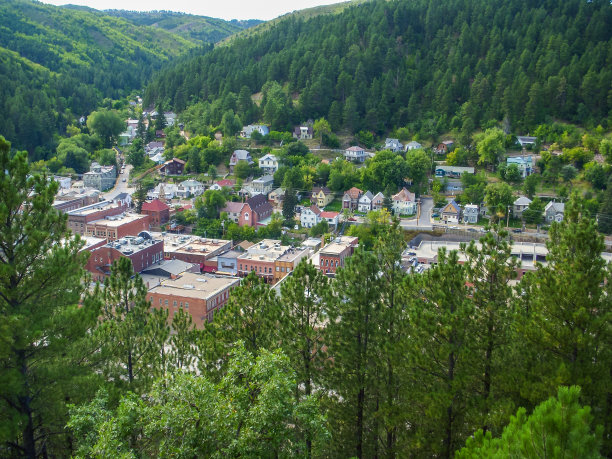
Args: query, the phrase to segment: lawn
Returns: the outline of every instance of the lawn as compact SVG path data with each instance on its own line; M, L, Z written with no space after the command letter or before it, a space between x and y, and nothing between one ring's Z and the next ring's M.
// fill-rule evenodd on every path
M342 210L342 201L340 200L334 200L323 209L326 211L330 211L341 212Z

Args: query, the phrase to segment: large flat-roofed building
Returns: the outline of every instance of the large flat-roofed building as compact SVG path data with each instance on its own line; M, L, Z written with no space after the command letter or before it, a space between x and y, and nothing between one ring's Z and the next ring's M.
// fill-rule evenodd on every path
M115 166L102 166L96 162L93 162L89 172L83 174L83 182L85 187L90 187L102 191L106 190L114 186L117 176Z
M358 244L358 237L342 236L335 239L324 247L319 252L319 262L318 266L320 270L329 275L334 275L339 267L344 267L344 260L353 254L355 248Z
M73 233L77 234L84 235L86 231L86 227L87 223L110 216L118 215L126 211L127 206L118 204L111 201L103 201L73 210L67 212L68 217L67 226Z
M98 190L90 189L73 189L65 190L61 189L59 193L56 195L53 207L63 212L67 212L96 203L100 201L100 193Z
M139 273L145 269L163 260L163 240L155 239L147 232L143 232L138 236L130 236L122 238L91 250L91 254L85 268L92 274L92 280L97 281L103 281L110 273L110 269L113 262L122 257L129 258L132 262L134 272Z
M92 221L86 224L86 228L85 235L105 238L109 241L113 241L126 236L134 236L143 231L149 230L149 216L140 214L126 213L113 216L108 216L102 219Z
M169 313L169 320L171 320L175 313L180 309L190 313L196 328L202 328L207 321L212 321L215 313L227 303L231 290L238 286L240 282L240 278L225 276L217 276L209 274L202 274L186 272L175 278L164 280L161 284L149 290L147 297L152 307L168 309Z
M310 249L306 248L289 248L286 253L280 256L275 262L274 283L277 283L294 270L297 265L303 258L307 258L310 253Z
M190 263L198 263L202 269L207 260L230 249L232 244L230 240L204 238L192 235L181 235L157 233L151 233L156 237L163 238L164 242L164 258L180 260Z
M282 246L279 240L275 240L266 239L249 247L246 252L237 258L238 266L238 272L241 277L245 277L251 272L255 272L258 276L263 278L267 283L272 283L274 279L276 260L286 253L291 248L288 246Z

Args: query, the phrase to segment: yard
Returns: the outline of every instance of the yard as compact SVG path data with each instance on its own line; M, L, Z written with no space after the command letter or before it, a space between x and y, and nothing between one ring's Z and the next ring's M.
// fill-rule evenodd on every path
M342 210L342 201L340 200L334 200L323 209L326 211L330 211L341 212Z

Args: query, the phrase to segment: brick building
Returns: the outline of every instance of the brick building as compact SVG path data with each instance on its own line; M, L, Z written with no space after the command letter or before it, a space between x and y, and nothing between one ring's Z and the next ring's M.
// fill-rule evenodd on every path
M241 226L249 226L256 227L262 221L271 216L274 207L270 204L265 195L260 194L252 197L247 200L240 211L238 224Z
M289 248L286 253L280 256L275 262L274 283L276 283L292 272L300 261L304 258L308 257L310 250L307 248Z
M276 260L286 253L290 247L288 246L281 246L280 241L266 239L249 247L246 252L239 256L237 260L238 264L238 272L241 277L247 276L250 272L254 271L258 276L263 278L267 283L273 283L276 265Z
M231 249L231 240L203 238L191 235L182 235L166 234L162 236L160 233L151 233L156 237L164 239L164 258L171 259L181 260L186 262L199 264L202 270L206 261Z
M153 201L147 202L143 202L141 210L142 214L150 216L150 225L156 227L161 225L169 221L170 217L170 208L164 203L158 199L154 199Z
M62 190L56 195L53 207L63 212L66 212L100 202L99 191L91 189L89 190L72 190L66 191Z
M212 321L215 313L226 304L231 290L238 286L240 282L239 278L226 276L216 276L209 274L198 274L186 272L176 278L164 280L161 284L149 290L147 297L153 308L166 308L169 312L169 321L173 318L174 314L180 309L190 313L196 328L202 328L206 321Z
M338 267L344 267L344 260L353 254L354 250L358 243L358 237L342 236L335 239L319 251L319 269L326 274L335 275Z
M103 219L108 216L113 216L121 214L126 211L127 206L118 204L111 201L104 201L93 204L73 210L67 212L68 217L67 226L74 234L84 235L85 233L87 224L93 221Z
M110 268L113 262L122 257L129 258L132 262L133 268L135 272L139 273L148 267L163 260L163 253L164 245L163 240L152 238L146 231L139 236L129 236L93 249L86 265L86 270L90 272L94 281L103 281L110 273Z
M105 238L109 241L120 239L126 236L133 236L138 234L142 231L149 231L149 215L127 213L114 216L108 216L103 219L93 221L86 224L85 235Z

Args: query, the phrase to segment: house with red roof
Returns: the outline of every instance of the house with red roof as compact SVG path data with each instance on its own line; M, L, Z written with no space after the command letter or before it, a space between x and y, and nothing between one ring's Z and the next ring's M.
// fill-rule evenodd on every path
M220 190L224 187L232 188L235 184L235 180L224 179L216 182L209 188L212 190Z
M406 188L402 188L398 193L392 196L392 209L395 215L413 215L416 211L416 201L415 194L410 192Z
M319 216L320 220L326 220L330 228L337 229L339 221L339 214L338 212L330 211L323 211Z
M345 150L344 156L347 161L353 161L363 163L366 158L366 153L364 149L358 146L352 146Z
M149 202L143 202L141 214L149 215L150 219L150 224L153 226L159 226L169 221L170 213L170 208L164 203L160 199L155 199Z

